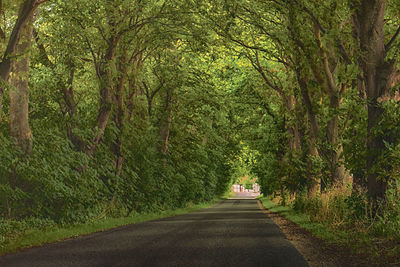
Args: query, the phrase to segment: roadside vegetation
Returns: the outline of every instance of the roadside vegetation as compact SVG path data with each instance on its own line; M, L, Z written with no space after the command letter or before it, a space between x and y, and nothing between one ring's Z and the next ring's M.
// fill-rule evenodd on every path
M399 249L398 234L397 227L390 228L386 223L383 218L377 220L367 216L361 217L354 217L351 211L349 211L346 203L334 196L329 200L327 195L322 198L317 196L312 202L307 201L307 206L300 206L305 204L294 201L282 205L279 197L274 198L268 197L260 197L259 199L264 207L270 212L276 213L285 217L302 228L310 232L313 236L323 240L342 249L347 249L352 254L359 258L358 262L366 266L372 265L377 266L397 266L400 253ZM322 217L317 215L322 213ZM390 231L396 231L395 233Z
M19 250L77 237L80 236L100 232L127 225L130 225L147 221L159 219L182 214L205 208L215 203L215 200L208 203L193 205L189 205L185 208L182 208L149 213L137 213L122 217L112 217L96 218L83 224L59 225L50 220L46 221L32 218L31 219L2 221L0 225L0 255L13 252Z
M230 128L237 123L230 108L231 100L222 71L225 65L218 53L224 54L224 49L213 50L199 39L203 35L203 29L196 24L197 17L186 11L190 6L181 5L179 1L70 1L2 0L0 4L0 50L3 54L0 64L1 79L0 98L0 250L5 251L30 244L35 244L101 229L147 218L158 218L157 214L210 202L226 193L231 184L231 163L237 151L237 135L230 135Z
M399 132L399 87L400 75L398 58L399 48L399 1L362 1L342 1L249 1L228 1L223 5L204 6L203 13L209 24L224 40L226 46L238 56L231 66L235 103L243 105L235 110L242 119L241 140L255 158L251 160L251 175L257 177L263 194L294 210L293 214L304 215L309 225L323 225L322 229L312 229L317 236L348 244L374 256L389 259L383 263L399 263L400 221Z

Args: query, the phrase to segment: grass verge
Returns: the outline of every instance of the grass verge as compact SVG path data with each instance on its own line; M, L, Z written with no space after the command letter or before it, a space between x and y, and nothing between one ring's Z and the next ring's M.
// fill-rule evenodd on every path
M375 266L393 266L399 264L400 266L400 250L398 244L394 244L393 240L377 238L366 231L358 228L354 225L339 228L328 222L316 222L310 215L302 213L293 209L291 206L283 206L275 202L268 197L258 197L264 207L270 211L281 215L310 232L314 236L338 247L347 247L353 254L363 258L368 267L373 261Z
M294 210L289 206L283 206L276 203L267 197L261 197L257 199L259 199L264 207L270 211L279 214L283 216L289 220L296 223L296 224L312 233L316 237L325 240L332 242L330 243L341 244L345 240L347 240L348 233L345 231L336 230L332 230L328 225L321 223L312 221L310 215L300 213Z
M185 208L163 211L155 213L143 214L135 214L130 216L118 218L105 218L85 224L80 224L63 227L57 226L48 227L43 229L28 229L18 235L9 238L0 245L0 256L6 254L14 252L22 249L39 246L76 237L93 233L109 230L117 227L149 221L168 217L183 214L211 206L219 200L214 200L214 201L202 204L192 205Z
M229 190L229 191L225 193L225 194L221 196L221 199L228 199L232 197L233 197L234 193L233 191Z

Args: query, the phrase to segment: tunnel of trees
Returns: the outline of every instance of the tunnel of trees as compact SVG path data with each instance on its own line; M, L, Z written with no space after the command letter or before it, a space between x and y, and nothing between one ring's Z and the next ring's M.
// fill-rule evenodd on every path
M264 195L279 195L282 199L293 198L308 200L333 191L345 200L346 208L356 215L367 208L371 214L380 214L389 206L395 222L400 216L398 192L400 158L399 137L400 115L399 102L400 2L393 0L207 0L98 0L1 0L0 5L0 212L4 219L40 218L60 223L83 222L105 215L124 216L133 212L144 212L178 207L212 200L228 190L238 172L238 160L243 161L257 179Z

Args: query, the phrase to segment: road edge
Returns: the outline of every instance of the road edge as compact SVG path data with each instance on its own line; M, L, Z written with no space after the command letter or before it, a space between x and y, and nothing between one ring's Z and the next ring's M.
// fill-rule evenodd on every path
M261 201L257 199L258 206L280 229L283 233L288 241L302 254L304 258L311 267L330 266L334 267L339 266L365 266L358 262L357 262L351 254L343 248L339 248L327 242L312 235L312 233L301 227L297 224L278 213L270 211L263 206Z
M181 215L212 207L225 200L224 198L218 198L206 203L197 204L190 207L167 210L162 212L157 212L146 214L139 214L136 216L131 216L116 218L108 218L109 221L115 220L116 222L111 225L103 225L102 221L93 222L51 229L34 229L28 234L23 235L17 240L11 244L0 248L0 258L12 254L34 248L47 246L56 243L71 240L69 239L83 238L92 235L107 232L114 231L118 229L132 225ZM27 239L32 238L33 235L49 235L48 239L44 238L44 240L30 241L24 242L24 238ZM62 232L66 232L55 237L50 235L53 233ZM90 229L85 229L90 226L95 226ZM119 223L118 220L122 220Z

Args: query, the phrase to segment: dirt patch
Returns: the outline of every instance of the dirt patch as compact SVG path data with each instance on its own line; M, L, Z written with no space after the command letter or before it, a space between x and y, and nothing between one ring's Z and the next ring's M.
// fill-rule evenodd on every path
M325 241L315 237L311 233L297 225L297 224L287 219L283 216L277 213L271 212L263 207L259 200L258 203L260 207L270 218L273 222L277 224L288 239L304 257L311 267L318 266L328 266L326 267L335 266L373 266L376 264L365 262L365 258L361 258L360 255L354 255L350 253L350 249L345 247L341 247L330 244Z

